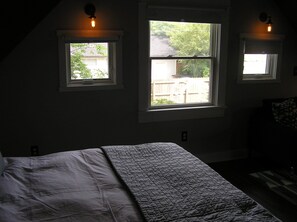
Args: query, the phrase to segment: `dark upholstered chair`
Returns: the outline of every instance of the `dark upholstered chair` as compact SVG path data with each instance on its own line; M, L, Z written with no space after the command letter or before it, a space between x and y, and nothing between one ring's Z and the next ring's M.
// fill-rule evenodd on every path
M249 144L251 153L257 153L272 160L291 168L292 166L296 171L297 165L297 129L294 127L288 126L280 123L275 120L272 110L272 103L280 103L286 100L285 98L278 98L276 99L267 99L263 100L263 106L257 110L251 119L251 123L249 133ZM297 103L297 97L293 98Z

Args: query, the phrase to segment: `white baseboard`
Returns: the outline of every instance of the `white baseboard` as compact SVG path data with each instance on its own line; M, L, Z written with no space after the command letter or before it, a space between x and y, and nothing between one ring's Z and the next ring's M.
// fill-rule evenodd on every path
M199 154L197 155L199 159L206 163L218 162L225 161L240 159L247 158L248 156L248 150L244 149L238 149L234 150L230 150L219 152L207 153L203 154Z

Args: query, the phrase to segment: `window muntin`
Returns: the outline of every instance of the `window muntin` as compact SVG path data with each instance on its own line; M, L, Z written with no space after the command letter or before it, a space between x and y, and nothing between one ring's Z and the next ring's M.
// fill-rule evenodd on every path
M211 84L213 66L215 58L213 47L216 47L216 42L212 40L214 30L220 25L204 23L161 21L149 20L150 30L150 74L151 78L150 90L151 94L150 101L150 106L152 109L161 108L165 106L187 106L195 104L203 105L212 103L211 92L212 87Z
M68 31L60 30L62 31L57 31L59 43L59 55L60 77L60 91L86 90L109 89L114 89L122 87L122 41L122 31L86 30Z

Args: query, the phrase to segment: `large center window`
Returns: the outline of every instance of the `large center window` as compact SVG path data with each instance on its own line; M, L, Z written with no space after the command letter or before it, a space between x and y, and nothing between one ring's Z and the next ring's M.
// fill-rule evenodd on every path
M193 5L188 1L178 0L173 4L169 6L167 0L151 1L144 1L139 4L139 122L165 121L202 118L220 117L224 115L225 105L225 90L228 43L228 14L229 0L220 0L219 6L215 0L206 0L202 2L197 2Z
M179 22L165 21L156 21L150 20L150 48L151 94L150 103L151 107L176 106L197 103L206 104L212 102L211 93L211 81L214 57L212 47L212 33L216 25L205 23Z

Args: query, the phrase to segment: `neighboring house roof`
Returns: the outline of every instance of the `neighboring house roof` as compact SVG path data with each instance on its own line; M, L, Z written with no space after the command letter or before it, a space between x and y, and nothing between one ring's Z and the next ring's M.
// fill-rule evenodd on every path
M97 48L96 50L96 45L92 43L88 44L82 49L84 49L83 56L84 57L96 57L94 58L101 57L106 57L105 55L98 53ZM76 49L76 48L71 49L73 50L74 53Z
M89 44L85 49L85 51L84 56L87 57L101 57L105 55L103 55L98 53L97 48L96 50L95 44Z
M151 52L150 50L151 56L172 56L176 55L176 52L174 48L170 46L169 39L165 37L155 36L151 36L150 42L151 48Z

